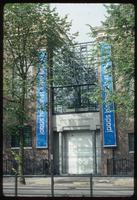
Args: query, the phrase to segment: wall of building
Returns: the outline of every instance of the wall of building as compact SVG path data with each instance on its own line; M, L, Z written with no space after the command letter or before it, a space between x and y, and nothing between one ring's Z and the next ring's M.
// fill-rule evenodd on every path
M76 130L83 129L96 130L98 125L99 127L100 125L100 117L99 112L89 112L87 113L78 113L68 114L54 115L53 118L53 130L54 130L58 132L66 130Z
M134 120L129 120L129 124L124 124L123 121L123 115L121 118L120 114L117 113L116 116L116 139L117 143L116 147L112 148L104 148L103 145L103 141L100 143L102 143L101 160L102 166L101 171L102 175L106 175L109 174L108 160L110 160L114 159L115 165L114 163L114 167L116 167L117 173L120 168L121 168L121 172L118 173L124 173L124 169L126 172L126 167L129 172L127 173L129 174L133 174L134 168L134 152L130 152L129 149L129 141L128 134L130 133L134 133ZM101 132L103 131L101 125ZM123 167L123 171L122 169ZM102 125L102 122L101 123Z
M80 113L66 114L54 115L53 118L53 127L54 131L53 133L56 137L53 138L56 140L54 151L58 154L59 157L55 159L55 165L59 165L60 163L60 148L59 133L61 133L63 138L67 132L71 132L78 131L95 131L96 136L97 146L96 157L100 156L101 158L96 160L98 162L97 166L97 173L99 173L103 175L107 175L108 173L108 159L113 159L111 158L120 159L129 159L133 160L134 158L134 154L133 152L129 152L128 145L128 133L133 133L134 131L134 122L132 119L127 128L120 127L120 122L119 124L120 119L119 115L116 116L117 142L117 146L114 148L104 148L103 145L103 134L101 114L100 112L94 112L90 113ZM33 137L32 143L32 147L26 147L24 151L25 157L26 158L31 158L31 160L35 162L40 163L42 159L48 160L48 149L37 149L36 146L36 132L35 125L34 123L32 139ZM5 138L4 136L4 152L3 156L4 160L13 158L13 154L12 156L10 149L11 150L17 153L19 149L20 148L13 148L11 149L9 137ZM100 129L98 135L97 132L98 128ZM98 136L101 139L97 139ZM99 143L97 142L100 141Z
M88 163L85 169L86 169L85 173L88 173L89 169L89 165L91 165L91 172L100 172L101 168L101 151L100 134L100 130L98 133L97 130L100 126L100 113L98 112L88 112L86 113L80 113L66 114L54 115L53 118L53 122L54 136L56 136L54 140L55 143L54 146L57 146L55 140L58 140L58 146L54 152L54 158L59 161L56 162L59 163L59 171L61 174L64 173L70 173L72 170L72 166L70 166L70 163L74 164L74 168L78 168L74 170L81 174L84 163ZM77 153L71 149L75 148L80 150L77 150L83 154ZM83 153L88 157L89 155L89 158L84 157L86 158L80 157L84 154ZM89 163L90 159L93 159L93 164ZM74 156L75 154L76 158L71 158L72 155ZM78 160L80 161L81 165L78 164ZM72 146L70 150L70 147L70 142ZM88 140L91 140L89 145ZM80 143L82 139L83 143ZM85 159L85 160L83 164L83 159ZM90 146L91 142L93 144ZM57 159L58 155L60 157ZM73 162L72 163L71 159L73 160ZM88 152L87 150L86 148L88 148ZM78 155L79 159L77 158ZM96 142L96 147L95 145Z

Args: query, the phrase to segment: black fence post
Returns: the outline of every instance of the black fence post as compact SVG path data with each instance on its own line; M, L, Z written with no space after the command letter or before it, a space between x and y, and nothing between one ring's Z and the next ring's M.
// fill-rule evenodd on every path
M92 180L93 182L92 177L92 173L90 176L90 197L94 196L93 195L93 185Z
M109 164L109 159L107 159L107 175L110 175Z
M16 172L15 174L15 196L17 196L18 184L18 176Z
M51 155L51 196L54 197L54 172L53 169L54 171L53 164L53 155Z
M54 175L52 173L51 179L52 177L51 184L51 189L52 197L54 197Z
M44 163L44 159L42 159L42 174L44 175L45 174L44 171L45 168L44 165L45 167Z
M7 164L8 160L5 160L5 163L6 167L5 165L6 169L6 175L8 171L7 167Z

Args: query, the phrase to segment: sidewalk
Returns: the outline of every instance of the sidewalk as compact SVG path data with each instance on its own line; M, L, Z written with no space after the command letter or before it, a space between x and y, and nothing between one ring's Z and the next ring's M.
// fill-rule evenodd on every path
M115 186L132 187L133 189L134 185L134 178L132 177L93 177L92 181L93 181L94 186L106 186L111 187ZM89 186L90 180L88 177L54 177L54 185L71 185L77 187L75 186L84 187ZM26 182L26 186L31 186L40 185L38 186L50 185L51 183L51 178L49 177L34 177L32 178L25 178ZM14 185L15 183L15 179L14 177L10 178L11 177L5 178L4 176L3 181L3 185L7 186L10 185Z

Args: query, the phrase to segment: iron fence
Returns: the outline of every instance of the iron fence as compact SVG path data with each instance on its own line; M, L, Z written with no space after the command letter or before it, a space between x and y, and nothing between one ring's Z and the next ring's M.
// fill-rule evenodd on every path
M131 177L134 173L134 161L133 159L121 158L110 158L112 159L107 159L107 174L110 175L131 175ZM39 160L35 160L28 158L24 160L24 174L27 175L49 175L50 173L50 164L48 160L42 159L38 161ZM18 172L18 162L15 160L3 160L3 174L6 175L11 175L15 174L15 171ZM53 168L53 173L54 175L58 175L59 173L59 165L54 163Z
M50 164L48 160L42 159L38 161L39 160L35 160L28 158L26 159L24 159L24 174L27 175L43 175L48 174L46 175L50 174ZM18 172L18 162L15 160L3 160L3 174L6 175L11 175L15 174L15 171ZM53 173L56 174L60 173L59 172L59 167L56 163L56 165L54 165Z
M134 163L133 159L121 158L110 158L112 159L107 159L107 171L108 175L133 175L134 173Z

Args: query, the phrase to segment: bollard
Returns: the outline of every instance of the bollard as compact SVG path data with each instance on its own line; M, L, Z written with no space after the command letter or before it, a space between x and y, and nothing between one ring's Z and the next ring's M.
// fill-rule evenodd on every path
M18 179L17 173L15 173L15 196L17 196L17 191L18 183L17 185L18 182L17 177Z
M94 196L93 195L93 188L92 177L92 173L90 176L90 197Z

